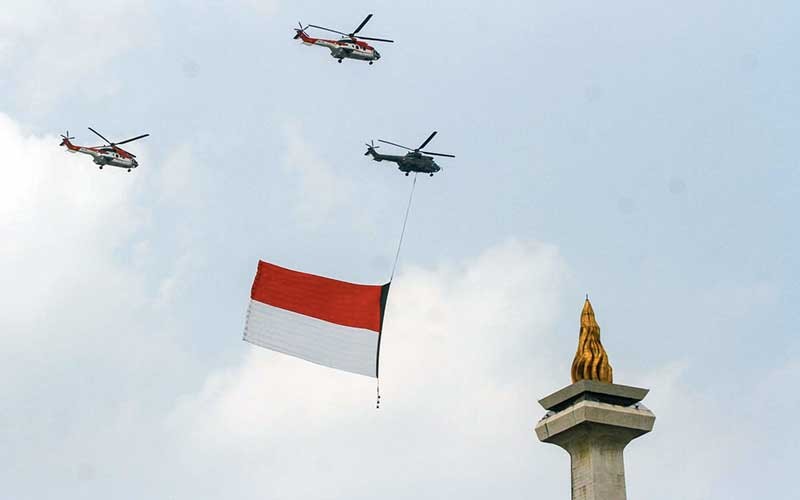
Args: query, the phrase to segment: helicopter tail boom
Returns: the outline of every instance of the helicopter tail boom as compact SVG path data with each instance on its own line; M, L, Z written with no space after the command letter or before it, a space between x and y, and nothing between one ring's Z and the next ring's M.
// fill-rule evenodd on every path
M375 149L369 148L366 153L365 151L365 156L372 156L375 161L379 161L379 162L383 160L382 155L381 155L374 150Z
M294 29L296 33L292 39L301 39L303 43L308 44L314 44L317 39L308 36L305 30L309 26L303 27L302 23L298 23L299 27Z

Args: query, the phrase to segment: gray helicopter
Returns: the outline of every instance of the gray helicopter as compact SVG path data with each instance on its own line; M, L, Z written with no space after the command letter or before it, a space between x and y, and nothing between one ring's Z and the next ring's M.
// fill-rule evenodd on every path
M437 132L435 130L418 148L413 149L391 142L379 139L380 142L409 150L409 152L402 156L398 155L382 155L375 150L380 146L375 146L373 142L366 145L368 149L364 156L371 155L375 161L379 162L384 160L397 163L399 171L405 172L406 177L410 172L427 173L432 177L435 173L440 171L441 167L437 165L432 156L437 156L455 158L454 155L422 151L423 148L436 136Z

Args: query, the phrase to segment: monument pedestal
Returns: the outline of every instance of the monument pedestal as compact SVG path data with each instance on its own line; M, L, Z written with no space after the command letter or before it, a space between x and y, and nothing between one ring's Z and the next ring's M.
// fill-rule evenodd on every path
M645 389L590 380L582 380L564 388L538 401L548 412L535 428L539 440L558 445L567 451L571 456L572 500L626 500L623 450L630 441L652 430L655 419L655 415L639 403L649 391Z

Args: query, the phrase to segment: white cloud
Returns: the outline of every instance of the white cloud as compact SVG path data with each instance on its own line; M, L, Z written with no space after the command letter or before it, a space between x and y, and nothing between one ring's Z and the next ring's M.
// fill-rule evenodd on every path
M284 130L287 141L287 147L284 159L285 168L299 179L297 202L295 206L299 217L313 224L319 224L326 220L332 211L342 206L353 196L354 188L350 182L337 173L330 164L316 153L303 137L301 127L297 122L286 124Z
M197 173L193 167L196 162L191 153L191 149L186 144L174 149L166 159L159 173L160 177L159 181L161 190L161 196L162 200L175 201L179 200L186 192L193 181L193 174Z
M147 215L137 200L143 177L120 169L98 170L87 156L67 154L56 136L31 136L7 116L0 114L0 233L4 238L0 250L0 359L0 439L6 452L0 458L0 470L13 472L13 478L3 477L4 494L17 498L45 498L49 491L77 488L76 478L108 474L110 466L101 457L107 454L117 466L126 459L119 450L126 449L140 424L144 429L155 416L148 408L160 399L164 392L152 390L166 366L179 371L185 358L175 347L175 339L164 317L153 312L153 293L137 265L136 258L146 252L147 241L135 240ZM47 484L36 484L42 473L48 477Z
M626 451L627 459L628 488L632 497L678 498L702 500L714 497L721 480L729 475L733 462L739 458L735 450L746 450L738 440L738 430L730 428L731 421L726 419L727 409L716 401L705 398L697 388L692 386L689 376L690 368L686 361L678 361L656 368L640 377L639 385L653 389L643 403L655 412L657 418L654 431L631 444ZM669 471L670 481L664 481L663 471Z
M171 149L162 164L154 165L148 169L154 174L152 180L154 189L159 194L158 201L162 203L198 211L207 206L210 199L219 197L219 193L214 191L215 183L221 182L214 176L214 170L205 163L202 158L197 157L188 143L184 143Z
M84 299L91 305L94 295L107 294L111 288L137 282L135 277L125 275L124 269L118 270L114 258L120 244L128 239L137 227L139 210L133 203L133 195L138 185L138 179L121 170L98 171L88 157L68 154L58 146L60 139L55 136L36 137L27 135L7 116L0 114L0 227L4 236L4 244L0 246L0 261L6 272L4 276L17 276L13 288L3 290L6 313L15 312L14 320L22 322L16 326L26 332L22 344L30 345L32 332L27 330L48 305L56 305L64 301ZM21 342L7 328L1 337L4 342ZM50 341L55 341L64 331L47 332ZM137 293L126 296L126 302L135 299Z
M60 1L34 0L16 1L5 2L0 13L0 68L13 82L20 94L20 100L35 109L45 107L79 86L90 94L110 95L115 93L119 76L109 69L115 58L135 48L152 42L155 34L149 1L119 0Z

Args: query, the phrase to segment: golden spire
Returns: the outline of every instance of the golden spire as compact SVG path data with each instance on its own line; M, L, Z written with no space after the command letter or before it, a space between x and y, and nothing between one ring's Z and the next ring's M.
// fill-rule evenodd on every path
M608 357L600 341L600 328L596 321L593 309L587 296L581 315L581 324L578 348L572 365L571 374L573 383L583 380L595 380L608 383L613 383L613 377L612 368L608 361Z

